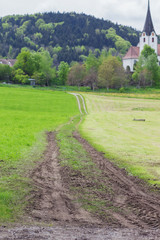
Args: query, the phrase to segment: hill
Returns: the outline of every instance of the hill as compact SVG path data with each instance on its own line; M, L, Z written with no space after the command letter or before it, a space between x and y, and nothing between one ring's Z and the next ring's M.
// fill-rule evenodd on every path
M69 13L59 13L49 12L49 13L26 15L19 15L7 16L0 19L0 53L1 57L15 58L23 47L26 47L32 50L37 50L42 47L50 51L51 56L55 58L55 62L59 62L63 60L68 62L75 61L80 61L84 55L88 55L89 50L92 49L97 53L105 47L108 48L115 48L119 52L123 54L129 48L130 44L135 45L138 43L139 32L132 28L112 23L111 21L100 19L83 14Z

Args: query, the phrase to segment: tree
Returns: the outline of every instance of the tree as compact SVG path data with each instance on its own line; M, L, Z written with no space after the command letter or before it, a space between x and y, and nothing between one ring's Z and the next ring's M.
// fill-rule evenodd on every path
M21 53L17 56L17 60L14 66L14 68L15 70L20 69L27 75L32 76L35 70L35 65L34 58L32 56L31 52L29 50L23 49L22 49Z
M44 85L48 86L52 84L53 83L54 83L56 75L56 70L57 69L53 68L52 69L53 61L48 51L42 50L43 51L39 52L40 56L40 67L39 72L43 73L45 77L45 80Z
M104 58L99 68L98 75L98 83L99 87L106 87L107 89L112 88L119 88L125 85L127 82L125 75L125 73L122 64L117 57L109 56L106 58Z
M141 57L142 55L146 60L150 55L154 54L157 55L155 54L155 50L150 47L150 46L146 44L143 49L141 53Z
M78 86L78 87L82 85L84 80L85 74L85 69L84 65L80 64L81 63L78 63L74 64L71 68L69 72L68 79L67 83L72 86Z
M144 86L151 85L149 86L155 85L159 85L160 75L160 69L158 65L158 61L157 56L154 49L147 45L145 45L143 50L142 51L138 61L136 64L135 68L135 72L133 73L132 77L136 84L137 82L139 86Z
M0 64L0 80L2 81L6 81L7 82L11 80L12 74L12 68L8 65Z
M15 69L14 78L14 82L16 83L20 83L25 84L29 83L29 76L25 74L23 70L21 69L17 69L16 71Z
M109 62L106 58L102 63L99 68L98 75L98 86L100 87L109 89L112 85L113 81L112 82L113 78L112 80L113 72L114 70L112 65L111 62Z
M93 91L97 85L98 77L98 70L100 62L99 61L91 51L88 57L87 56L85 63L86 71L85 82L84 80L85 85L89 85Z
M69 67L68 63L67 63L63 61L62 61L59 66L58 69L58 73L57 71L59 81L59 85L65 85L67 81L69 69Z

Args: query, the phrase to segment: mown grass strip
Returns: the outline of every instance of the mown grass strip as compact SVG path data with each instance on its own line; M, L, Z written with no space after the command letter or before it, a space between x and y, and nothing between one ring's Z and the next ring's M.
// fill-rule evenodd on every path
M88 109L90 114L85 117L85 121L80 126L81 135L88 140L96 149L105 153L107 158L116 163L120 167L126 168L129 173L135 176L137 176L154 185L160 185L160 163L159 159L160 151L160 143L159 138L160 130L160 121L159 123L160 115L159 113L160 109L160 105L158 100L140 99L131 99L121 98L84 94L87 102ZM145 122L133 121L135 119L145 119Z

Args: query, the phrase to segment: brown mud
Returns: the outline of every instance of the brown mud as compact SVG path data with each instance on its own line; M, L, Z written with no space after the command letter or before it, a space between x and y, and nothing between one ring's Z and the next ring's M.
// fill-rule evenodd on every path
M83 209L77 204L73 203L75 198L69 193L69 188L65 188L60 171L61 168L59 163L58 156L59 151L55 139L55 134L52 132L48 132L48 146L46 151L44 155L44 161L32 172L31 177L33 179L34 185L36 190L34 191L33 196L32 204L27 210L29 214L33 219L38 220L45 222L52 222L54 221L75 223L78 222L85 223L87 222L92 223L96 222L90 214Z
M92 214L83 209L80 204L76 202L76 196L69 188L79 186L84 189L94 184L79 173L73 173L72 170L60 166L60 163L58 158L59 152L55 139L55 133L49 131L48 136L48 146L44 154L44 161L37 166L32 172L31 177L36 188L32 194L31 204L27 207L27 213L31 219L31 226L38 222L41 224L48 223L55 227L21 226L13 229L0 228L0 239L38 239L77 240L91 240L110 239L117 240L134 239L138 240L143 239L160 239L160 194L158 189L152 190L142 181L132 176L129 176L125 170L120 169L104 157L104 154L96 151L86 140L82 139L78 133L74 133L74 137L81 143L86 150L88 154L101 172L101 177L97 180L112 190L100 193L96 189L96 184L94 187L94 193L100 199L109 203L108 208L104 208L104 213L110 217L107 219L102 217L98 214Z
M112 194L105 193L107 194L101 198L107 199L111 204L112 210L107 212L112 215L113 222L117 221L117 226L132 228L139 227L144 229L155 228L160 229L160 191L157 189L152 190L141 180L133 176L129 176L125 170L121 169L116 166L111 162L105 158L103 153L96 151L86 140L82 139L78 133L75 133L74 136L83 146L91 157L95 163L102 172L102 177L104 184L108 186L112 190ZM113 210L118 208L120 209L119 213Z

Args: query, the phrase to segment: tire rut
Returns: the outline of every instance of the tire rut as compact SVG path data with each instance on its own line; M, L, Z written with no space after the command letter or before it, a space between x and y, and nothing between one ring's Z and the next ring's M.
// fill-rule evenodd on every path
M55 139L55 135L52 131L47 134L48 138L48 146L46 151L44 154L44 161L37 166L33 171L31 175L35 189L32 195L31 203L32 201L32 206L29 206L27 211L33 219L48 222L55 221L66 222L70 222L89 223L87 224L95 223L99 223L99 221L91 217L90 214L80 207L80 205L74 202L74 198L69 191L68 188L65 188L61 177L60 170L60 165L58 159L59 150L56 143Z
M109 213L124 227L137 227L135 226L141 227L145 229L152 228L156 228L160 227L160 195L158 191L151 191L147 185L147 184L135 177L129 176L125 170L120 169L111 162L105 158L103 153L97 152L86 140L82 139L78 133L74 133L74 137L81 143L91 157L93 161L102 172L103 178L103 183L110 187L113 192L113 196L108 196L112 203L112 207L117 207L120 209L120 213L114 212L114 210ZM105 197L107 197L107 193Z

